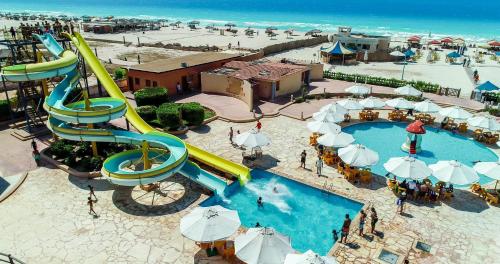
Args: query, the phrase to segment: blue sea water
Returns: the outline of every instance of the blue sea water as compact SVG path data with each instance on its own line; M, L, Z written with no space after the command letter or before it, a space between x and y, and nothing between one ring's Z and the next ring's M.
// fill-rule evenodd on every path
M1 0L0 11L22 12L22 11L58 14L103 16L112 15L119 17L149 17L185 20L197 19L205 23L218 23L233 22L239 26L266 27L272 25L282 29L291 28L298 30L307 30L318 28L327 31L335 31L338 25L352 26L355 31L367 33L398 35L422 34L427 35L431 32L436 37L448 35L459 36L480 41L500 38L500 1L496 0L473 1L467 0L424 0L416 1L382 0L377 1L369 0L348 1L332 0L205 0L88 0L84 1L48 0L44 1L32 0L15 1L11 0Z
M453 134L445 130L438 130L433 127L426 127L426 134L422 135L421 153L418 153L417 157L428 165L433 164L441 160L457 160L468 166L474 166L473 161L497 161L498 157L495 153L478 142L458 134ZM357 143L364 145L379 153L379 163L372 167L372 172L384 176L387 172L382 165L392 157L397 157L409 155L401 149L401 145L405 142L407 134L405 129L408 123L383 122L369 122L348 126L342 129L345 132L353 135ZM493 181L490 178L480 175L480 183L483 184Z
M237 210L243 225L247 227L254 227L257 222L266 227L271 227L291 238L293 248L299 251L304 252L310 249L322 255L326 255L334 243L332 235L332 229L341 230L345 214L349 214L352 220L362 208L362 204L340 196L322 192L321 190L308 186L260 169L253 169L252 174L252 180L243 187L237 182L228 187L232 190L223 201L214 197L210 198L201 205L208 206L219 204L230 209ZM259 196L263 198L264 206L260 209L255 202ZM278 189L278 194L273 191L274 187Z

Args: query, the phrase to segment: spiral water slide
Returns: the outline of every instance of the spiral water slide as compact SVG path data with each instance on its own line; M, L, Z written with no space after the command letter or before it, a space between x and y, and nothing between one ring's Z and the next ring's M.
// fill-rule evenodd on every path
M142 120L89 47L80 34L67 35L95 74L110 96L106 98L95 98L79 101L75 103L63 104L70 93L79 83L78 58L72 50L64 50L50 34L40 35L35 35L55 58L55 60L41 63L9 66L2 69L2 76L8 81L16 82L45 79L60 76L65 76L45 100L44 109L50 114L47 125L58 136L65 139L79 141L108 142L126 143L143 146L142 150L138 149L122 152L107 158L104 162L101 171L103 176L114 184L129 186L158 182L176 173L180 173L217 193L222 195L226 187L226 183L212 174L202 169L195 163L189 160L190 157L224 172L237 176L242 184L246 183L250 178L250 173L247 167L227 160L188 144L175 136L158 131ZM111 129L93 128L93 124L107 122L125 116L128 120L140 133ZM142 168L138 165L143 160ZM152 163L151 167L145 164Z

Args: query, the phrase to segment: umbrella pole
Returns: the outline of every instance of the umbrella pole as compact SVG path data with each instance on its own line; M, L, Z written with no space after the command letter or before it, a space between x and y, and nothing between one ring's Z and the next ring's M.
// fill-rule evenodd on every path
M494 188L496 192L497 188L498 180L496 180L495 188Z

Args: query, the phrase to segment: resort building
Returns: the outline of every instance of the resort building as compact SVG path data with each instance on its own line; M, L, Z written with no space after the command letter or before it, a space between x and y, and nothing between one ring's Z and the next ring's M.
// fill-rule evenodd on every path
M257 60L252 62L238 61L234 61L227 63L222 67L211 71L203 72L201 76L202 92L224 94L236 97L247 103L249 109L253 109L253 100L274 100L276 97L293 93L299 91L304 84L308 84L312 80L322 79L323 71L323 64L303 64L293 63L271 62L267 60Z
M349 49L357 53L358 53L357 60L364 60L364 55L366 50L368 53L368 61L377 60L385 60L389 58L388 54L391 38L388 36L383 36L369 35L361 33L353 33L351 27L339 27L337 33L331 36L330 42L336 43L338 40L344 46Z
M130 91L134 91L148 87L155 87L159 86L167 88L170 94L175 94L177 85L180 84L182 90L199 90L201 86L201 72L210 71L221 67L226 63L242 57L238 54L210 52L202 53L166 59L158 60L148 63L135 65L130 67L128 73L128 87Z

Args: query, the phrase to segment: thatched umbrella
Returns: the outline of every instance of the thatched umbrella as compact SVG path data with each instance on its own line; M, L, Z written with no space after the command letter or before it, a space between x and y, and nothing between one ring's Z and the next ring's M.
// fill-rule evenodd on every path
M232 23L227 23L226 22L225 27L229 27L227 28L232 29L232 27L236 27L236 24Z

